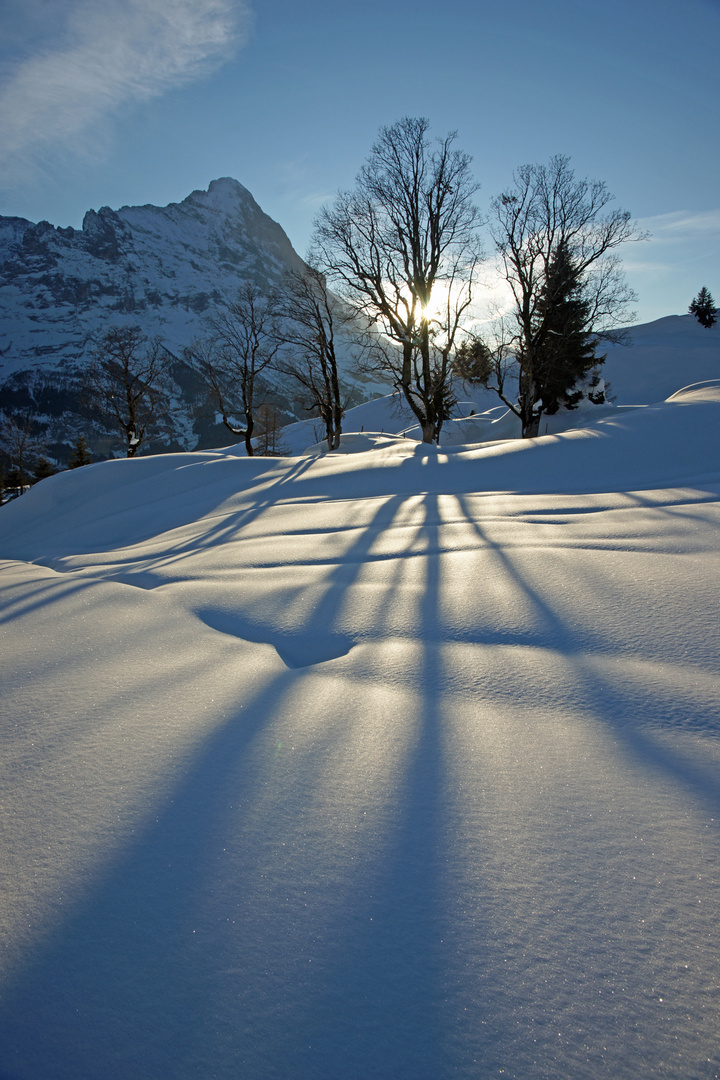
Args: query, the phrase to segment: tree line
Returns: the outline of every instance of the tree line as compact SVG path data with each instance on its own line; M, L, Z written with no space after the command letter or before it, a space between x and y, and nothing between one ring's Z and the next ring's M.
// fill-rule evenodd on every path
M490 388L520 420L523 438L537 436L542 416L577 406L582 397L603 401L602 344L622 341L635 296L624 280L618 250L621 245L644 239L627 210L617 209L605 183L576 177L567 156L517 169L508 188L493 199L487 217L480 213L470 157L456 147L456 132L431 141L427 119L406 117L381 130L351 190L341 192L317 216L306 269L286 275L282 287L270 294L247 282L231 302L218 307L206 320L206 333L185 350L183 358L202 378L223 424L254 454L265 379L271 369L294 381L305 409L321 421L329 449L338 448L346 404L338 364L338 332L356 342L359 369L384 375L401 395L420 426L424 442L437 442L454 405L457 379ZM138 327L111 327L94 348L88 379L88 399L121 431L127 456L135 455L169 402L168 371L173 358L159 340L149 341ZM479 320L481 273L487 261L480 237L485 228L506 298L489 319ZM708 328L716 321L713 298L704 288L688 309Z

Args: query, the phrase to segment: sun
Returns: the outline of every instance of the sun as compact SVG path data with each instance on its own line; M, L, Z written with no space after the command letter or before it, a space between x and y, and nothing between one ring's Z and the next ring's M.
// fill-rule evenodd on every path
M426 323L443 322L446 316L450 291L448 287L440 283L435 283L432 289L429 301L421 310L420 316L422 321Z

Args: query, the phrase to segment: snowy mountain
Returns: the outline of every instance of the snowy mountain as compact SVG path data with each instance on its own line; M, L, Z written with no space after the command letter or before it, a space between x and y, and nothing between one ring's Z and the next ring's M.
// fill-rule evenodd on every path
M111 461L52 476L0 511L0 1076L9 1080L400 1080L628 1080L640 1077L707 1080L720 1076L720 662L720 381L556 434L442 448L368 431L386 405L365 406L364 434L345 436L344 453L249 459L230 449Z
M200 317L214 301L233 298L240 283L251 280L268 289L277 284L285 271L303 266L282 228L262 211L248 191L234 179L213 180L207 191L195 191L180 203L161 208L151 205L87 211L81 230L57 228L44 221L36 225L19 218L0 218L0 316L3 325L2 378L34 366L68 368L83 362L89 338L110 323L140 323L148 336L158 335L178 351L200 331Z
M214 303L234 298L240 284L251 280L268 292L288 269L300 269L303 264L281 227L264 213L247 190L234 179L213 180L207 191L195 191L179 204L87 211L81 230L57 228L44 221L36 225L19 218L0 218L0 403L19 409L30 404L50 422L50 443L72 442L76 432L86 431L87 422L77 416L77 396L93 338L112 325L139 325L149 337L159 336L172 354L180 358L183 348L202 332L202 317ZM228 433L205 419L204 427L193 414L198 403L198 387L181 366L177 372L180 422L165 434L163 445L178 448L226 442Z

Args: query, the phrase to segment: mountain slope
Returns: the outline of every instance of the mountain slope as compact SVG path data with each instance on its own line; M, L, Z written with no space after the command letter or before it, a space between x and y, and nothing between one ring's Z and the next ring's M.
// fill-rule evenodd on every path
M303 266L282 228L262 211L249 192L235 180L225 178L212 181L207 191L195 191L181 202L164 207L147 206L87 211L81 230L55 228L47 222L36 224L17 218L0 218L0 406L16 414L31 413L38 419L52 453L62 461L78 434L90 435L88 418L82 404L83 375L93 341L111 325L139 324L148 337L159 336L172 355L180 359L184 347L203 331L203 316L217 303L234 297L241 282L254 281L265 291L279 285L285 271ZM720 325L706 331L690 316L673 316L629 329L630 349L610 348L603 372L619 404L647 404L661 400L684 385L720 375ZM210 409L201 382L180 361L174 366L176 408L151 449L189 449L227 444L231 437ZM304 415L294 402L294 390L276 378L271 389L287 420ZM383 385L354 376L347 379L356 389L355 402L383 392ZM98 430L90 440L95 450L109 455L113 442L108 433ZM497 404L492 395L473 393L475 412L483 412ZM413 421L406 411L397 418L395 430L405 430ZM349 346L340 342L340 363L349 368ZM303 432L299 440L305 447L314 439ZM297 431L289 435L290 449L296 449Z
M268 289L278 284L284 272L304 265L280 226L261 211L251 194L234 179L213 180L207 191L195 191L179 204L87 211L81 230L55 228L45 221L36 225L19 219L0 219L0 263L4 285L0 291L0 313L4 329L1 353L3 377L36 364L65 366L78 363L84 355L89 337L110 322L140 322L147 335L159 335L178 351L200 330L199 318L213 300L232 298L240 283L251 280Z
M254 281L266 292L279 284L284 273L304 266L281 227L264 213L247 190L234 179L213 180L207 191L195 191L179 204L87 211L81 230L56 228L44 221L36 225L17 218L0 218L0 386L0 404L16 412L31 411L45 423L47 440L58 454L80 433L89 434L81 403L83 374L93 341L111 325L140 325L146 336L159 338L176 358L203 329L203 316L214 304L234 298L241 282ZM177 407L155 448L178 448L227 443L229 434L214 422L201 385L180 362L174 369ZM280 395L280 401L289 407L289 399Z
M649 323L632 326L628 330L629 346L607 346L599 351L607 353L607 359L601 370L604 378L610 382L612 395L618 404L626 405L649 404L664 400L682 387L708 379L720 379L720 324L716 323L711 329L704 328L691 314L667 316Z

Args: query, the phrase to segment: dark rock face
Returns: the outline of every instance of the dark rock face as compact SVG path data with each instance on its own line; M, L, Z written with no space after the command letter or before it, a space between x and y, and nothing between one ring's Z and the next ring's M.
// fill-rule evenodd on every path
M85 249L94 258L114 262L118 260L122 250L129 251L132 247L132 237L130 231L124 224L118 214L104 206L99 212L91 210L85 214L80 238ZM68 240L75 239L75 235Z
M252 196L238 181L227 178L213 181L207 191L195 191L178 205L90 209L84 217L82 230L55 227L45 221L35 224L20 218L0 217L0 406L15 407L24 400L28 409L42 407L52 444L71 444L80 429L88 430L78 394L93 342L112 325L139 324L149 337L160 337L171 353L180 359L184 347L203 332L202 317L213 305L233 297L241 283L251 280L268 290L278 283L286 270L303 266L282 228L262 211ZM196 416L198 404L192 397L202 391L192 380L178 370L178 389L187 406L187 418L164 436L162 446L178 449L229 441L215 425Z

